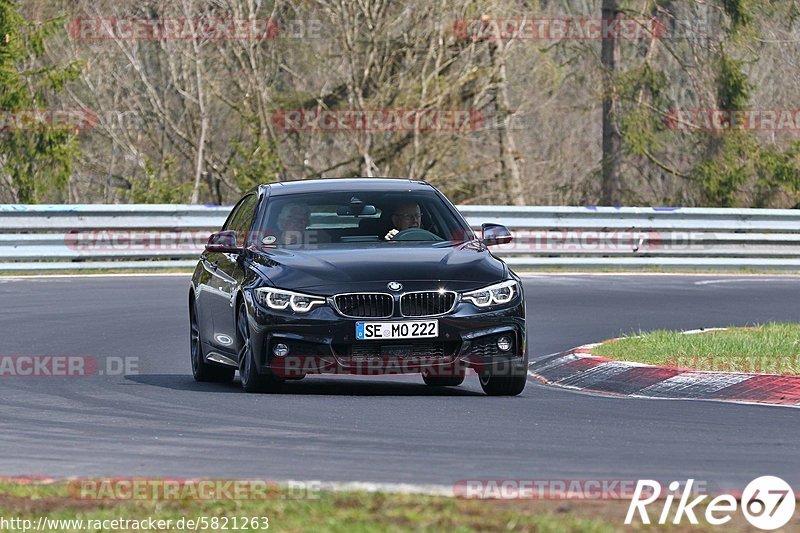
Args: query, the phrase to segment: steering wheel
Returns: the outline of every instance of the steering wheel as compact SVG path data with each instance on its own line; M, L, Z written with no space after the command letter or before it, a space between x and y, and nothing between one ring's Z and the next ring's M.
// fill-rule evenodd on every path
M392 240L397 241L442 241L442 238L431 232L421 228L408 228L398 232Z

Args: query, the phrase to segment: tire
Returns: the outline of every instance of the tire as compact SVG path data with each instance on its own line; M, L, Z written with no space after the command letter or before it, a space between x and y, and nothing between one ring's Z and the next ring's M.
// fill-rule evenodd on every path
M461 385L465 379L465 374L462 369L457 375L449 376L439 376L431 375L427 372L422 372L422 377L425 384L429 386L438 387L453 387Z
M243 390L249 393L274 392L279 389L283 381L270 374L259 374L254 358L250 338L248 321L246 308L244 304L240 304L237 323L237 333L239 342L241 347L239 355L239 372Z
M515 396L520 394L524 389L527 382L527 376L492 376L488 374L484 376L480 376L480 383L484 393L490 396Z
M527 357L520 363L514 367L499 374L493 375L491 370L483 372L479 376L479 380L484 393L490 396L515 396L520 394L524 389L527 383Z
M219 366L206 362L204 358L204 354L194 302L190 303L190 354L193 377L198 382L231 382L234 378L235 372L235 368Z

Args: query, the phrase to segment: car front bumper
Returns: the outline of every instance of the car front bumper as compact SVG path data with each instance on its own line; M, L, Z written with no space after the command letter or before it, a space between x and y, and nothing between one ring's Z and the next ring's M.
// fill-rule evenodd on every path
M319 307L304 315L272 311L263 308L248 297L247 301L252 348L259 373L272 373L281 377L301 377L307 374L365 374L370 375L415 373L424 372L431 375L446 376L463 373L467 367L479 373L490 372L494 374L527 372L525 313L524 298L520 295L510 307L492 310L482 310L469 303L460 302L450 314L436 317L396 317L385 319L356 319L343 317L329 306ZM429 339L365 341L355 339L356 323L366 321L386 322L436 319L439 323L438 337ZM504 352L497 347L497 340L504 335L512 340L512 348ZM280 357L273 354L275 344L285 344L289 349L289 354Z

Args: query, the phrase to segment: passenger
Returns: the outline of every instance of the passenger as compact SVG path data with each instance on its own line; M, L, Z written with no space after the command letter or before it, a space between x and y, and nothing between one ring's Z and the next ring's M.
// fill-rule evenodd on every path
M297 203L289 203L282 208L278 217L277 224L280 231L278 243L282 245L302 245L307 241L306 234L310 219L310 209L305 205Z

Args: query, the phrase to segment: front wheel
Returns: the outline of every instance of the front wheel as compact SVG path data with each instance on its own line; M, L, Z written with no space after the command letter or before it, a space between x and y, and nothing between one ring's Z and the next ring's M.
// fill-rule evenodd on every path
M272 392L278 389L283 381L270 374L266 375L259 374L256 365L250 337L246 306L242 304L239 309L237 324L238 339L241 346L239 356L239 370L242 387L247 393L268 392Z
M194 379L199 382L228 382L234 379L235 368L224 367L211 364L205 361L200 333L199 324L194 303L190 303L190 351L192 370Z
M515 396L520 394L525 388L527 381L527 376L500 376L488 374L480 376L479 380L484 393L490 396Z
M521 362L502 365L498 368L490 368L480 372L479 379L482 388L485 394L492 396L515 396L520 394L525 388L527 381L527 356L524 356Z

